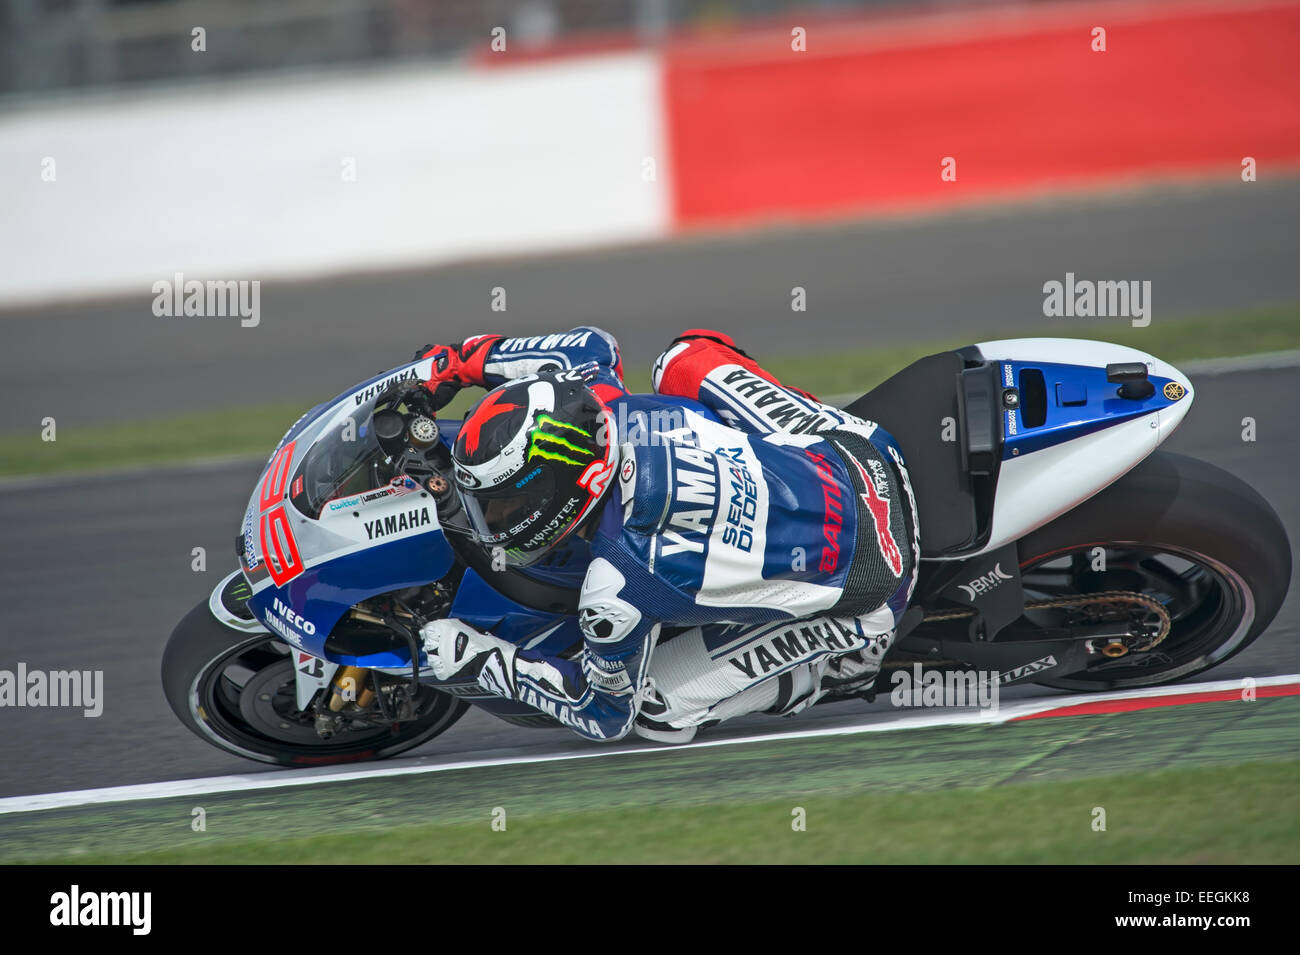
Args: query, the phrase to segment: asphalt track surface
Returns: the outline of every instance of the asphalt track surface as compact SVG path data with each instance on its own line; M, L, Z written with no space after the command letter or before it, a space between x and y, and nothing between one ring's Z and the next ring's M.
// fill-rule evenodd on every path
M143 398L165 389L173 412L329 394L405 356L413 345L486 327L512 332L541 332L594 321L619 335L628 362L647 362L677 328L706 325L730 329L758 356L968 333L971 340L1020 327L1026 335L1052 334L1041 314L1041 284L1072 270L1081 278L1152 279L1156 318L1300 300L1300 270L1295 267L1300 184L1250 185L1249 191L1179 190L965 213L941 218L750 237L699 239L680 245L266 289L260 328L166 325L143 300L0 315L8 343L0 362L6 431L19 419L57 413L60 423L138 418ZM157 675L161 649L172 627L228 571L233 533L260 465L242 461L114 476L53 478L0 486L0 581L0 668L103 670L105 705L98 719L67 709L0 708L0 796L257 771L271 768L224 754L184 730L165 704ZM1300 417L1295 412L1300 374L1294 368L1197 378L1196 407L1167 447L1212 461L1250 482L1276 506L1294 541L1300 536L1300 503L1294 495L1300 458ZM448 732L412 755L494 758L574 751L591 746L564 729L526 731L473 711ZM1265 636L1205 679L1300 673L1300 606L1293 596ZM887 702L821 706L793 721L751 716L712 731L737 735L858 721ZM809 288L810 312L791 323L787 296L794 283ZM508 287L509 311L491 314L485 304L492 285ZM191 570L191 549L200 545L209 556L207 573ZM1256 418L1258 441L1241 441L1241 418ZM1026 687L1006 696L1052 692ZM434 314L455 316L440 326Z
M1119 319L1044 319L1042 286L1071 272L1081 279L1151 281L1154 323L1192 315L1300 301L1297 238L1300 234L1300 181L1229 182L1222 185L1173 187L998 206L906 219L705 237L591 253L480 263L303 284L262 282L260 324L244 329L235 318L155 318L149 288L128 299L0 312L0 433L37 432L44 416L54 416L61 429L281 401L309 406L404 360L425 341L457 341L474 332L541 334L593 323L616 334L627 366L644 368L681 328L725 328L756 358L955 337L976 341L1007 331L1026 336L1105 328ZM793 286L806 288L807 312L793 313L789 305ZM506 311L491 311L492 288L506 291Z

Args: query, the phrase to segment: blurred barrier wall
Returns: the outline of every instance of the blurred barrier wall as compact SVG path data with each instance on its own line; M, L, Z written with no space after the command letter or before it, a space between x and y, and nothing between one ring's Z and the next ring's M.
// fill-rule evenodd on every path
M9 303L105 293L148 294L151 284L181 271L189 279L264 279L434 263L461 258L643 239L664 235L670 223L666 169L645 178L645 158L662 156L657 60L648 54L632 53L497 71L417 70L267 86L253 85L135 94L111 102L40 106L0 119L0 302Z
M464 55L485 49L496 30L509 36L510 57L576 48L628 49L661 41L671 33L722 29L764 18L793 16L818 19L907 8L999 3L1008 0L1 0L0 5L0 93L207 76L343 63L413 62ZM203 53L191 48L194 30L202 28Z
M653 239L708 225L861 214L865 211L950 203L1171 173L1240 182L1242 157L1252 156L1267 177L1300 163L1300 2L1095 4L953 13L807 34L807 52L794 52L788 29L672 44L657 53L636 51L485 69L413 68L319 79L206 86L118 95L95 102L31 105L0 120L0 304L111 293L150 295L151 284L179 273L198 281L305 277ZM1106 52L1091 50L1093 27L1106 28ZM944 157L955 159L955 180L941 178Z

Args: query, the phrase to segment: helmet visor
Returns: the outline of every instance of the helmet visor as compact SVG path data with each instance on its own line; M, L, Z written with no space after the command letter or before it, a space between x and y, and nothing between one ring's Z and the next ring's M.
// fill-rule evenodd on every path
M554 497L555 488L554 475L547 469L540 469L530 477L526 475L515 481L506 480L500 487L488 489L461 489L461 494L469 524L480 542L486 545L501 544L508 548L513 541L528 530L532 524L541 523L549 508Z

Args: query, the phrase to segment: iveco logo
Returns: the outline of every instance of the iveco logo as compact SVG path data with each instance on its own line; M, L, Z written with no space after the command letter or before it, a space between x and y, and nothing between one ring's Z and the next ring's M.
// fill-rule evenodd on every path
M992 571L976 578L958 587L965 592L968 600L974 601L977 597L984 596L999 586L1002 581L1012 579L1010 575L1001 570L1000 561Z

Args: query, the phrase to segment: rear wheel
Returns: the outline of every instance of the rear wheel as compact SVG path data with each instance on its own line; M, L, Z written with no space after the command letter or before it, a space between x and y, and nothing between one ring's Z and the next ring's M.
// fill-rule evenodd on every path
M206 601L195 608L177 625L163 654L162 675L165 694L174 713L198 736L226 751L260 761L296 766L351 762L386 758L421 745L448 729L469 708L467 704L429 686L422 686L416 701L416 718L387 726L344 730L325 740L316 733L313 714L296 708L295 677L290 647L266 633L239 632L214 618Z
M1185 678L1212 668L1248 646L1269 626L1289 590L1292 549L1273 507L1248 485L1213 465L1181 455L1158 451L1106 490L1020 541L1021 569L1027 601L1118 591L1141 593L1158 600L1170 617L1169 633L1156 647L1111 658L1100 654L1084 669L1041 683L1070 690L1102 690L1152 686ZM1043 626L1060 626L1059 611L1028 611L1026 619Z

